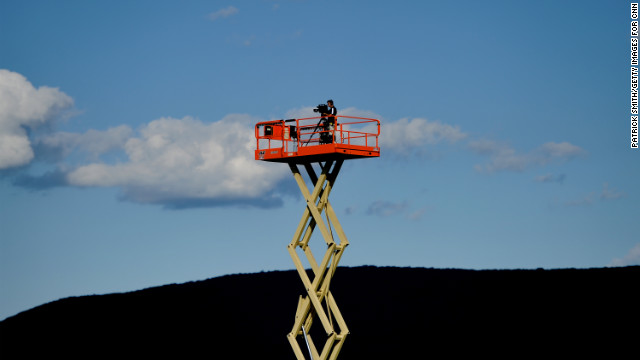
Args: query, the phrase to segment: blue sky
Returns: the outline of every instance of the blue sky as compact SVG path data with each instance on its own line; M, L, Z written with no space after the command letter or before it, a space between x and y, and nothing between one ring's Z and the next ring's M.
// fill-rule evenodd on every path
M620 1L460 1L456 2L320 1L3 1L0 8L0 319L46 302L69 296L126 291L229 274L294 268L286 249L305 206L286 166L253 161L253 125L259 121L294 116L312 116L311 108L332 98L341 114L374 116L382 120L381 158L346 162L330 198L351 243L340 265L380 265L480 269L599 267L640 264L637 205L639 200L640 152L629 147L629 2Z

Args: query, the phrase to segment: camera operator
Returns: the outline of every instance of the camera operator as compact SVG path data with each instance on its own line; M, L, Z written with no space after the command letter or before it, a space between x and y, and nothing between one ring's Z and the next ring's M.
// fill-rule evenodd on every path
M332 99L327 100L328 113L323 113L322 116L326 116L328 118L323 118L325 130L328 131L327 136L330 141L328 142L333 142L333 130L335 129L336 123L337 108L335 107Z
M337 115L337 109L334 105L333 99L332 101L331 99L327 101L327 102L329 113L325 114L322 115L325 116L329 116L328 120L327 120L330 126L335 126L336 118L330 115Z

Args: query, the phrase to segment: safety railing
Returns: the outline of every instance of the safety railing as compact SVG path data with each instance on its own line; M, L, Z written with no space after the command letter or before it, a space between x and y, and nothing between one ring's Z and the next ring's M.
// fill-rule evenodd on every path
M257 144L257 150L281 149L286 152L296 152L298 148L305 147L332 144L339 144L351 146L360 146L374 148L379 148L378 140L380 133L380 121L376 119L338 115L330 117L323 116L295 119L266 121L256 124L255 133Z

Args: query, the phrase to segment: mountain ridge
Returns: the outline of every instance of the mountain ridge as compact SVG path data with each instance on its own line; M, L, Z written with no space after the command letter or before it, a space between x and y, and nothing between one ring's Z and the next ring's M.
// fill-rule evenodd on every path
M635 289L640 278L640 266L615 268L482 270L360 266L338 268L331 289L350 331L339 359L360 358L374 359L412 357L416 354L448 354L448 357L486 355L505 357L524 352L528 354L569 354L602 352L609 356L637 344L639 316L636 310L639 299ZM299 294L304 295L304 289L295 269L245 274L234 274L178 284L170 284L128 292L70 297L44 304L0 321L0 355L4 358L59 354L72 358L85 358L92 353L151 357L171 354L185 358L201 358L204 353L215 357L221 350L234 352L232 358L245 359L260 357L274 359L295 359L285 336L292 327ZM321 345L326 338L318 322L310 331L316 343Z

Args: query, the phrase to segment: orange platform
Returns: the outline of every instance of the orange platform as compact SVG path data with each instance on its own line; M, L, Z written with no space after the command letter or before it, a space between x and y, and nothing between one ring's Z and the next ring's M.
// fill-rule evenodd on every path
M297 119L267 121L256 124L255 129L256 142L255 159L265 161L291 163L297 164L315 162L321 162L333 160L373 157L380 157L380 151L378 140L380 132L380 121L376 119L336 115L333 120L328 117L316 117Z

